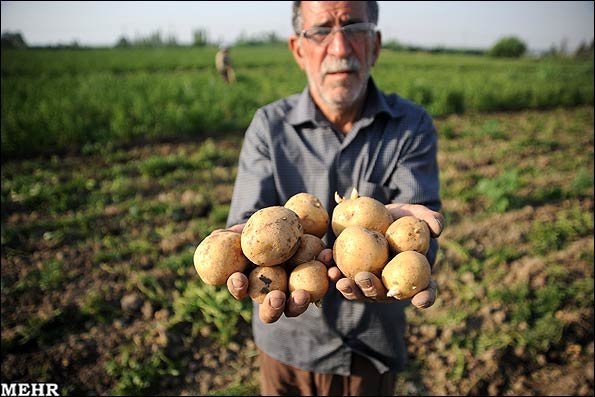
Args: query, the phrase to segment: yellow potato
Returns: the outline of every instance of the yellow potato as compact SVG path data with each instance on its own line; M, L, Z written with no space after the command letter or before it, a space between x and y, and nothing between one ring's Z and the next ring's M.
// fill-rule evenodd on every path
M244 254L250 261L259 266L274 266L282 263L291 258L298 248L300 240L303 234L303 227L296 213L282 206L271 206L256 211L248 220L245 225L241 234L241 247Z
M364 227L368 229L377 231L384 235L389 225L393 222L393 218L389 210L379 201L371 197L359 196L355 188L349 198L342 198L336 193L335 198L338 204L334 209L332 214L331 225L334 233L337 238L346 227L355 225Z
M396 255L385 267L382 272L381 278L383 283L388 290L387 296L396 298L400 300L405 299L409 299L419 292L427 288L429 284L431 276L431 268L427 258L423 255L415 251L405 251Z
M322 238L327 232L329 221L329 217L328 213L318 198L311 194L303 192L291 197L284 206L297 214L303 226L305 234L310 234Z
M389 250L388 243L384 235L377 231L368 229L360 226L350 226L345 228L336 240L333 247L333 257L337 266L342 273L347 277L354 280L356 274L362 271L372 272L379 277L382 270L389 258Z
M282 266L279 265L275 266L263 267L257 266L249 273L249 286L248 291L250 298L261 305L267 293L274 290L279 290L285 293L287 292L288 282L288 276L285 270Z
M248 267L249 261L246 256L242 253L241 246L241 237L239 233L228 231L220 231L206 237L197 247L194 253L193 260L195 268L202 281L210 285L221 285L225 284L230 275L235 272L242 272Z
M425 255L428 251L430 244L430 232L429 227L426 222L413 216L404 216L394 221L387 230L385 236L393 253L396 254L406 251L415 251Z
M310 295L310 301L315 303L321 300L328 290L329 284L326 266L321 262L314 260L299 265L289 274L289 291L292 292L301 289L306 290Z
M320 253L325 247L325 245L322 240L318 237L310 234L304 234L302 237L298 248L294 255L285 263L286 269L290 270L296 267L297 265L316 259Z

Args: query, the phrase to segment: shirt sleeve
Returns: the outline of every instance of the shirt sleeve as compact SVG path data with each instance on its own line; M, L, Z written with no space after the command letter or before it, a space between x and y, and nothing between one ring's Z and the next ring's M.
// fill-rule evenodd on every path
M441 202L439 194L439 173L437 159L437 132L431 119L425 112L414 132L408 140L402 151L392 178L397 184L399 191L394 198L393 202L422 204L436 211L441 210Z
M246 222L253 213L262 208L275 205L279 202L275 184L275 179L270 149L270 126L264 111L258 110L245 134L239 158L238 167L229 214L227 220L227 227L237 224Z
M395 198L394 202L421 204L435 211L440 211L441 207L439 173L437 158L437 133L431 117L424 112L414 134L404 149L401 157L397 164L394 177L399 184L399 193ZM431 239L429 251L426 255L433 268L439 247L437 239Z

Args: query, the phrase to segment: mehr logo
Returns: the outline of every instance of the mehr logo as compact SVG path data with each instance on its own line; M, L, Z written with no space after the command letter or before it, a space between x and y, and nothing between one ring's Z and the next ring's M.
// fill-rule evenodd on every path
M54 383L1 383L1 396L59 396L58 389L58 385Z

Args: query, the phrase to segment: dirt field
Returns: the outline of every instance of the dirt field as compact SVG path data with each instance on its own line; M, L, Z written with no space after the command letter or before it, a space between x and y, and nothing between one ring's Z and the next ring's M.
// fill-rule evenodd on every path
M62 395L101 395L117 393L170 395L258 393L256 353L248 321L240 317L229 342L223 345L216 339L217 327L189 321L172 321L179 310L180 281L197 279L190 259L194 248L211 229L222 224L230 198L240 138L223 138L215 144L219 151L203 169L186 168L183 162L161 165L158 172L148 166L153 158L172 156L183 158L201 150L202 142L153 144L105 153L21 161L2 164L2 382L57 382ZM543 112L458 116L435 120L441 135L440 160L447 228L440 238L441 250L435 275L440 289L436 305L424 311L407 310L411 322L408 334L410 366L399 382L396 393L410 395L594 395L593 364L593 108Z

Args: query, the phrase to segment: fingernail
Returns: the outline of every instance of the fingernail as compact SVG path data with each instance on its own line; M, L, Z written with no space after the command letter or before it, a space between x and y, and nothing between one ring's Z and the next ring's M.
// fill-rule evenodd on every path
M278 309L282 308L285 302L286 301L282 298L271 298L270 300L270 304L273 309Z
M240 289L244 286L244 282L242 280L236 279L232 279L231 282L234 288L239 289Z
M295 304L300 307L305 305L309 303L309 299L305 299L307 298L303 296L299 296L301 297L294 298Z
M341 289L342 292L347 294L351 294L353 291L351 287L346 287Z
M361 288L366 288L366 289L371 287L372 285L371 280L369 279L362 279L364 280L360 280L358 283Z

